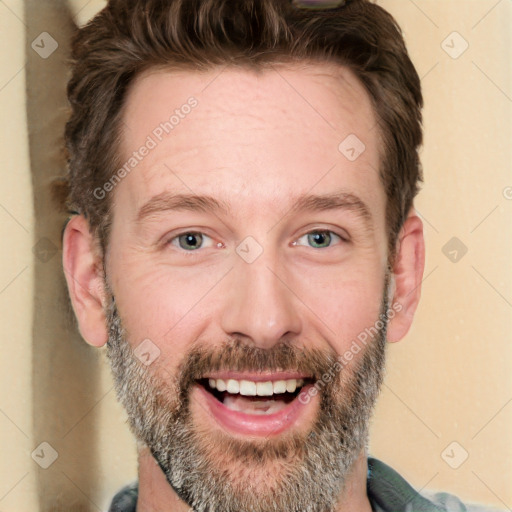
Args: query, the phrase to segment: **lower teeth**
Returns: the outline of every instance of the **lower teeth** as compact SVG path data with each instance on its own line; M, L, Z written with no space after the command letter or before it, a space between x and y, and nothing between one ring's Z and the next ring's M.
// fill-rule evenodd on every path
M246 398L241 395L228 395L225 396L223 403L228 409L235 411L243 412L247 414L264 415L275 413L283 409L288 403L284 400L275 399L261 400L256 401Z

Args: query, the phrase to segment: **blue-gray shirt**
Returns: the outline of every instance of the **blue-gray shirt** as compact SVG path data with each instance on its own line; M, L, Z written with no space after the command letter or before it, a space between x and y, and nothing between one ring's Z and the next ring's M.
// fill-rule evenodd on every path
M438 493L427 496L426 493L420 494L416 491L395 471L384 463L374 458L368 457L367 493L373 512L492 512L490 508L473 505L464 504L456 497L447 493ZM138 483L134 482L124 488L116 494L109 508L109 512L136 512L138 492Z

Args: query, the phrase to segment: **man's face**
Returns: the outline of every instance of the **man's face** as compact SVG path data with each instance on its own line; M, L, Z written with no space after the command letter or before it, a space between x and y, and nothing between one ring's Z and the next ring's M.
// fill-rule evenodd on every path
M151 137L150 150L115 188L112 229L106 267L111 301L109 311L110 337L109 352L120 398L127 408L134 433L147 443L176 491L190 503L196 496L195 511L219 502L220 510L269 510L269 503L280 504L275 510L330 510L352 463L365 445L368 417L378 391L384 358L385 325L370 341L341 365L335 365L365 330L373 327L387 308L387 244L385 224L385 194L379 178L380 140L371 103L364 89L349 70L318 64L311 66L280 66L261 73L226 68L207 72L152 72L139 78L127 98L121 152L123 164ZM167 134L161 127L178 108L179 120ZM181 109L192 96L198 103L191 109ZM325 383L316 394L311 389L319 379ZM300 508L300 503L317 503L317 508ZM303 496L292 491L296 483Z

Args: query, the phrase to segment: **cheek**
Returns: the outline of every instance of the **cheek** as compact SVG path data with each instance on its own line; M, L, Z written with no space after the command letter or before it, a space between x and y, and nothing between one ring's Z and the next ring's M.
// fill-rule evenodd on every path
M379 317L381 310L384 287L385 272L381 264L370 265L360 267L356 265L336 271L317 270L308 274L307 278L301 278L301 283L299 295L312 312L310 316L313 325L324 325L321 329L325 334L331 346L338 354L342 354L362 332L374 326Z
M127 257L117 265L112 265L112 280L119 312L128 332L130 343L134 345L147 338L154 342L162 352L171 352L176 355L184 353L199 334L205 320L212 313L208 308L217 283L223 278L221 269L200 272L195 268L173 268L162 265L148 264L149 258L137 257L131 260Z

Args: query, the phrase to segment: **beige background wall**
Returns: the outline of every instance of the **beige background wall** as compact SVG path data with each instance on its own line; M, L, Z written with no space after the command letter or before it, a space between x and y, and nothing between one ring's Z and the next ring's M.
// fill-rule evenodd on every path
M467 500L512 508L512 196L512 159L511 0L380 0L402 24L411 54L423 81L426 104L423 161L426 181L416 205L425 222L427 260L422 300L413 329L404 341L389 347L388 374L372 426L371 453L401 472L417 489L448 490ZM0 310L3 333L0 373L0 511L105 511L112 493L136 476L135 446L115 397L102 353L86 345L77 334L67 301L60 266L60 225L64 217L52 209L47 185L53 176L63 173L59 144L65 116L65 60L72 19L83 24L103 3L96 0L73 0L68 8L65 0L0 0L0 88L2 179L0 190L0 227L2 238L0 277ZM48 32L59 46L49 55L53 42L42 32Z

